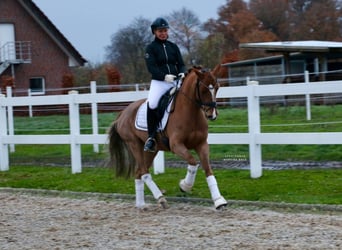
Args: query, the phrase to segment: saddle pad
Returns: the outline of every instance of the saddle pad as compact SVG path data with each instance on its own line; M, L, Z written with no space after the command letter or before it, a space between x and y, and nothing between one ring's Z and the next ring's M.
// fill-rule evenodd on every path
M135 127L139 130L147 131L147 101L145 101L145 102L141 104L137 112L137 113L135 121ZM172 101L168 106L161 121L161 123L158 127L157 131L160 131L165 129L168 120L170 109L171 111L171 107Z

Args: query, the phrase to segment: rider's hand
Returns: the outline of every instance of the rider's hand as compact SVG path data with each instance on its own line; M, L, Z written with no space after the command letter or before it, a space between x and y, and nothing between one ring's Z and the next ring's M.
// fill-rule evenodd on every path
M167 74L166 76L165 74L165 79L163 79L167 82L171 82L169 83L173 82L174 82L174 81L176 77L176 76L171 74Z
M178 76L181 80L185 78L185 74L183 73L179 73Z

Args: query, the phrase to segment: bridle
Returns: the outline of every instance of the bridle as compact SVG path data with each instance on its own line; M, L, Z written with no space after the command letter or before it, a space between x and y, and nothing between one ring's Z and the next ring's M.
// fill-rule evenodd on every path
M203 101L202 98L201 94L200 89L201 86L205 87L211 94L212 90L212 89L204 83L197 77L196 88L196 95L195 100L194 100L188 96L180 89L179 90L186 98L192 102L193 102L205 112L203 113L207 113L209 109L214 109L218 106L217 105L216 101L206 102ZM216 81L215 82L216 84Z
M196 90L198 98L197 100L196 98L196 102L203 110L205 107L212 108L216 108L217 106L217 105L216 101L208 102L203 102L201 97L200 90L200 85L201 85L208 89L209 92L212 92L212 89L206 85L198 78L197 81L196 86Z

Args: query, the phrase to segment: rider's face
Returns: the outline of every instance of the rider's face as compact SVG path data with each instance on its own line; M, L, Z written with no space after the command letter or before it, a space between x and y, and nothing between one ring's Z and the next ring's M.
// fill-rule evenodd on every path
M161 29L156 29L154 32L156 37L161 40L166 40L168 37L168 29L166 28L159 28Z

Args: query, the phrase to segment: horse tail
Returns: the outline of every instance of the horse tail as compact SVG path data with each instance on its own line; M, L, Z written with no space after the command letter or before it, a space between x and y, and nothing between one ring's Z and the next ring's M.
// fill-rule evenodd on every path
M136 164L135 160L128 146L121 137L117 130L117 124L115 121L109 129L108 134L109 141L108 145L110 157L109 162L109 167L113 168L117 177L123 177L128 178L133 176L135 172L135 168Z

